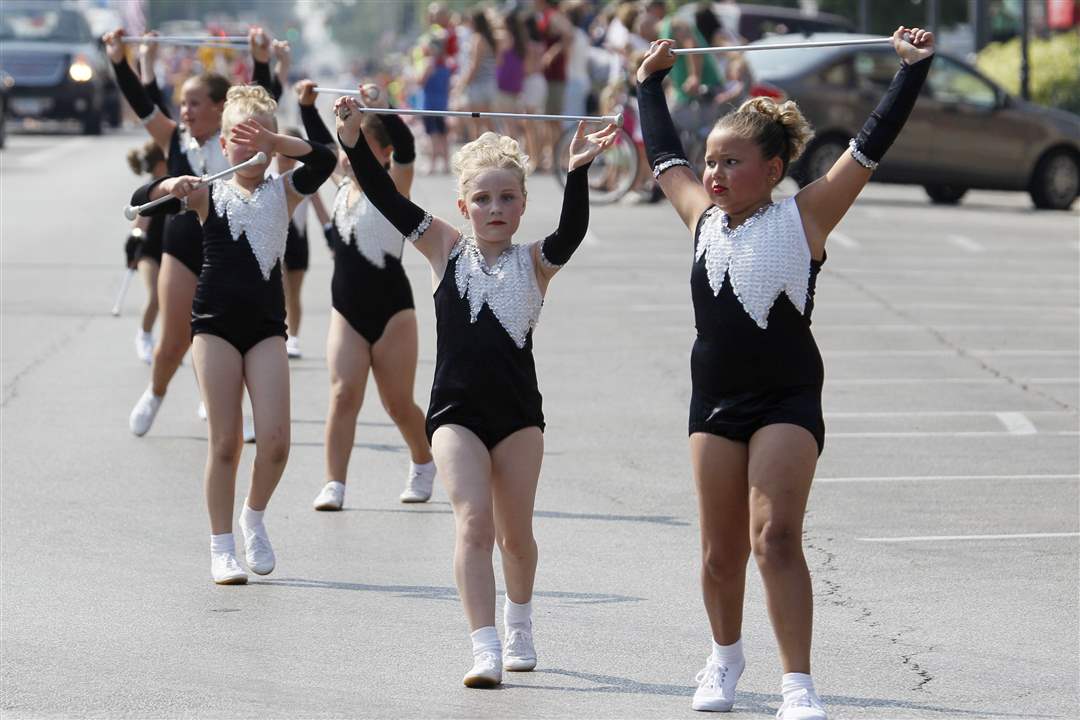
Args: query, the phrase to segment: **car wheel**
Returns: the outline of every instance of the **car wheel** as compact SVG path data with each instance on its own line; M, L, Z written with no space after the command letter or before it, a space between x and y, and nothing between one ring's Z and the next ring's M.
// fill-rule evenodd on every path
M796 179L800 187L804 187L827 173L847 149L847 144L839 138L832 138L826 137L812 143L800 164Z
M942 205L956 205L967 192L969 188L952 185L942 185L926 185L924 188L932 203Z
M1080 191L1080 165L1077 154L1066 149L1059 149L1049 154L1040 160L1033 175L1029 192L1037 208L1044 209L1066 210L1070 208Z
M102 132L102 116L100 111L93 111L83 117L82 124L82 131L84 135L100 135Z

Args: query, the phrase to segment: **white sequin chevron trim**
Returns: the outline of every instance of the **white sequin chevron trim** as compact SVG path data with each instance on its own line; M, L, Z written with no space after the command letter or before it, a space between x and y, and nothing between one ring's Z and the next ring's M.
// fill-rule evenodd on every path
M879 163L872 160L859 149L856 138L852 138L849 143L849 146L852 157L862 166L872 171L877 169Z
M657 164L653 169L653 177L658 179L661 174L671 168L677 166L685 166L690 167L689 161L683 158L674 158Z
M493 267L489 267L474 240L463 235L451 250L450 259L456 258L455 281L460 297L468 300L470 311L470 322L475 323L484 303L488 306L519 349L524 347L528 334L538 323L544 299L537 282L532 259L532 245L510 245L500 256Z
M217 213L226 220L231 236L235 242L245 235L265 280L269 280L273 268L284 256L289 221L288 204L283 178L278 175L265 179L249 197L229 181L217 180L212 183L213 202Z
M366 194L362 194L350 207L348 203L351 187L351 182L343 182L339 187L334 203L333 222L343 243L355 247L360 254L375 267L382 269L386 266L385 257L390 256L400 260L403 250L403 239L401 234L370 202Z
M733 230L728 228L728 216L715 207L710 209L701 224L696 255L698 261L703 259L711 289L718 296L727 275L734 293L746 312L761 329L767 328L770 310L782 291L799 311L804 314L808 297L811 256L795 197L791 198L765 206Z

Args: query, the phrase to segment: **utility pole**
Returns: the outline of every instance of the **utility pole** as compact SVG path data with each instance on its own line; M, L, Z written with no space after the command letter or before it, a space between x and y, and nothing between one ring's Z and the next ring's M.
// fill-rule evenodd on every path
M988 10L988 4L987 0L969 0L969 17L973 26L974 42L974 48L976 53L980 51L988 44L990 33Z
M1021 18L1021 48L1020 81L1021 97L1025 100L1030 100L1030 94L1029 81L1030 77L1029 54L1029 36L1030 14L1028 2L1021 2L1022 11Z
M938 0L930 0L927 4L927 19L926 24L930 31L936 34L938 33L938 28L940 15L939 10L939 4Z
M858 7L858 32L865 34L869 33L869 0L859 0Z

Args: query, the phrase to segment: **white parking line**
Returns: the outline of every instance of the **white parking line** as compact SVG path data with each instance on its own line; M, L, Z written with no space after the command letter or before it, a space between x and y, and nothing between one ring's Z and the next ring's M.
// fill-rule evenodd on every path
M843 379L829 378L826 383L831 386L836 385L956 385L1003 384L1010 381L1003 377L990 377L968 378L851 378ZM1060 378L1019 378L1014 381L1018 383L1029 385L1060 384L1080 384L1080 377L1062 377Z
M1032 422L1021 412L997 412L995 414L1009 433L1017 435L1030 435L1037 434L1038 431Z
M949 357L961 355L957 351L941 349L931 349L929 350L829 350L824 352L825 356L848 357ZM1074 350L1042 349L968 349L967 354L979 356L1039 356L1070 357L1080 355L1080 351Z
M835 244L848 249L856 249L860 247L860 243L846 234L834 231L829 235L828 240L831 240Z
M1020 480L1055 481L1067 480L1074 481L1080 481L1080 475L1072 474L1020 474L1016 475L951 475L899 476L870 476L836 477L814 478L814 483L838 484L843 483L875 483L944 481L948 482L967 481Z
M976 253L983 252L985 249L983 245L972 239L966 236L955 234L946 235L947 240L954 245L968 252Z
M931 536L919 536L872 538L856 538L865 542L890 543L917 542L927 541L936 542L982 540L1064 538L1080 537L1080 532L1064 532L1060 533L1027 533L1009 534L975 535Z
M827 439L880 439L911 438L954 438L977 437L1018 437L1017 433L1005 431L900 431L890 432L884 431L882 432L843 432L827 433ZM1080 431L1050 431L1034 434L1046 437L1080 437Z
M824 412L825 418L841 419L920 417L974 417L995 416L1011 414L1024 415L1024 413L1014 413L994 411L964 410L958 411L873 411L851 412ZM1065 410L1027 410L1025 414L1038 415L1073 415L1073 411Z

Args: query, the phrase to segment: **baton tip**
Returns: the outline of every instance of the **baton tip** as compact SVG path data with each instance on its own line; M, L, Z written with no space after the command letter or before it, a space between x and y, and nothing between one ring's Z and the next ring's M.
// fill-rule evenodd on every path
M614 116L614 123L616 127L623 128L624 118L623 113L619 113Z
M127 220L131 221L135 220L138 215L138 208L134 206L129 206L124 209L124 215Z
M267 155L262 151L260 151L252 158L253 164L261 164L267 162Z

